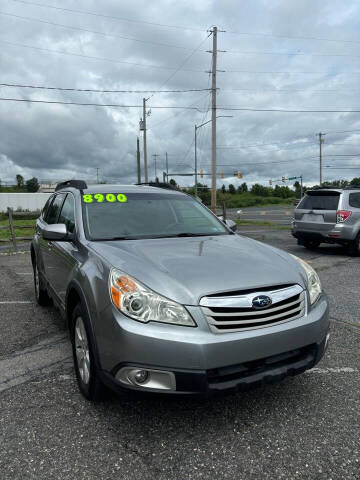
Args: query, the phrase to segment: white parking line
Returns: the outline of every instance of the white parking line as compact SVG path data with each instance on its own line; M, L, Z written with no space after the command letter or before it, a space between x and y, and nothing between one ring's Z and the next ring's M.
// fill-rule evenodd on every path
M17 275L33 275L33 272L16 272Z
M0 301L0 304L31 304L35 302L31 301L12 301L8 300L10 301Z
M349 367L337 367L319 368L315 367L305 372L306 373L324 374L339 373L355 373L359 372L359 370L355 368Z

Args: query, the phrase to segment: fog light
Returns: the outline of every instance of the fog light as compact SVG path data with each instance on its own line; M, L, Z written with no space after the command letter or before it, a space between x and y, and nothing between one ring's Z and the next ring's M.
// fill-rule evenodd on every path
M149 368L145 369L134 366L124 366L119 369L115 376L116 380L123 384L141 389L154 390L169 390L176 391L176 380L174 372L155 370Z
M145 383L147 380L149 376L149 373L145 370L139 370L134 373L133 377L136 382L136 383L141 384Z

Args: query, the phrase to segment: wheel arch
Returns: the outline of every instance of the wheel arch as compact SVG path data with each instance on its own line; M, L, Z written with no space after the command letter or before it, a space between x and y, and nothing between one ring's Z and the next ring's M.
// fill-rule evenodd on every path
M85 294L82 289L80 284L74 279L69 285L67 291L65 302L65 310L67 326L69 330L71 336L72 335L73 321L73 312L76 306L80 303L82 307L85 311L87 317L89 321L90 332L89 332L89 340L92 344L95 360L98 367L100 367L100 363L99 359L97 343L95 337L92 319L90 313L88 301Z

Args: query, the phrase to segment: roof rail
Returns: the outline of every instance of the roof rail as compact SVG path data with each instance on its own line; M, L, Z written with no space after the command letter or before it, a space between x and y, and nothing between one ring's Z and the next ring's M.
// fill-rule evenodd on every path
M346 190L359 189L360 189L360 185L350 185L343 188Z
M176 188L169 183L163 182L145 182L141 183L138 183L135 185L140 186L150 186L159 188L176 190Z
M81 180L69 180L57 184L55 191L57 191L61 189L69 187L74 188L80 190L86 189L87 187L87 185L85 181Z

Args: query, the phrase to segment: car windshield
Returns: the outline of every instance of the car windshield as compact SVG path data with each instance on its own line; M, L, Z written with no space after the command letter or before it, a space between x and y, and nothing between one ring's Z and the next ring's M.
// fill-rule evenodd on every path
M183 195L160 193L130 193L124 194L116 193L88 194L83 196L84 220L85 229L90 240L132 239L186 236L219 235L230 234L229 230L210 212L202 205L190 197Z

